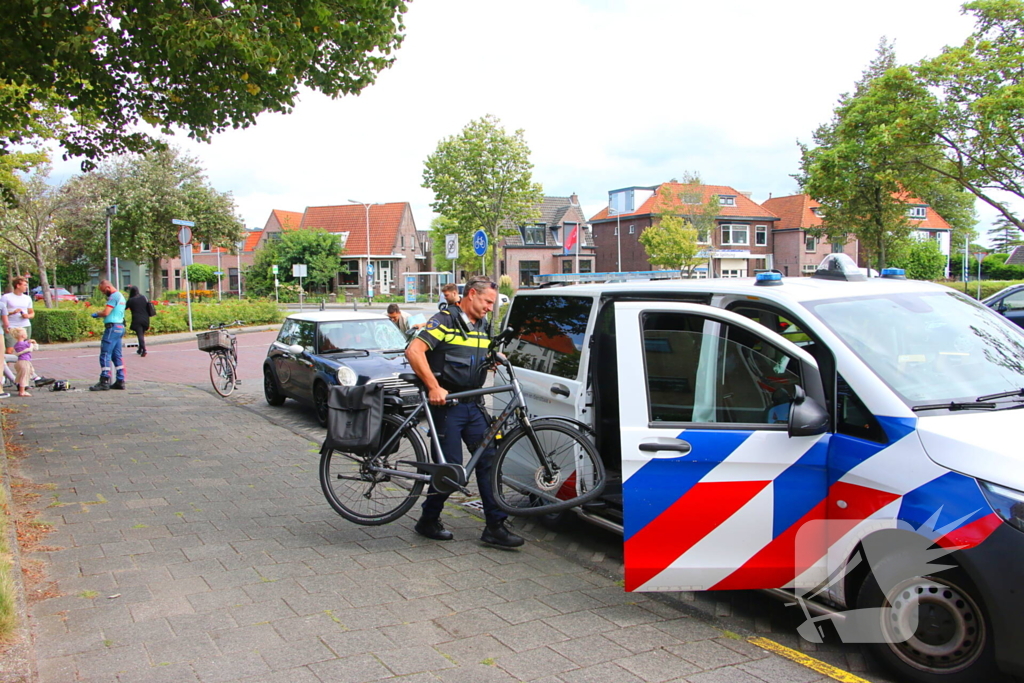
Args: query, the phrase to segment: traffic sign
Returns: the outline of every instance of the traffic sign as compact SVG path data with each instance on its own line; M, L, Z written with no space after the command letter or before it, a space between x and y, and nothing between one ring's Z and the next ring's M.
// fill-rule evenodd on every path
M475 255L482 256L486 253L488 246L488 238L486 233L481 229L474 234L473 241Z
M445 258L452 261L458 257L458 234L448 234L445 238Z
M181 226L194 227L195 225L194 221L190 221L179 219L171 219L172 224Z
M223 271L215 271L214 275L219 276L225 275Z
M976 252L972 255L974 255L978 262L980 262L987 256L987 252Z
M276 276L279 272L279 266L277 265L272 265L271 270L272 268L272 273Z
M292 273L293 277L302 278L307 277L307 264L293 264L292 269Z
M192 229L188 226L183 226L179 228L177 237L179 244L183 246L191 243L192 237Z
M367 273L370 278L372 278L375 272L375 269L373 264L368 262L367 267Z

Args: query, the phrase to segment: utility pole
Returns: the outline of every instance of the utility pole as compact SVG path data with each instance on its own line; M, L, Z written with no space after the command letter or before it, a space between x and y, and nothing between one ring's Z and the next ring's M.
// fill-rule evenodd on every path
M110 234L111 228L111 216L116 215L117 205L113 205L106 208L106 278L109 282L112 276L111 263L111 238Z

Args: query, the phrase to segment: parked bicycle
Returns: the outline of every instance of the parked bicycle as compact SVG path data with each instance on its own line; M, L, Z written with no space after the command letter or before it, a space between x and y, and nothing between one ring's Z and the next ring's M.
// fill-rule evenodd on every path
M605 467L586 433L588 427L572 419L553 416L529 418L524 396L512 366L503 355L492 350L489 363L504 366L509 376L508 384L448 394L449 401L476 400L483 395L509 393L511 397L465 465L446 462L429 408L428 393L416 374L399 374L400 379L418 386L419 402L412 407L403 405L395 390L387 390L380 446L366 454L344 453L325 446L321 451L320 482L327 501L340 516L362 525L382 525L398 519L411 509L426 483L443 492L460 491L467 495L468 475L491 444L498 446L489 474L498 507L509 514L523 516L541 515L559 511L591 501L602 493L605 483Z
M210 331L197 334L199 350L210 353L210 377L215 391L221 396L228 397L241 382L237 374L237 336L226 328L244 325L244 321L237 320L229 323L223 322L210 325Z

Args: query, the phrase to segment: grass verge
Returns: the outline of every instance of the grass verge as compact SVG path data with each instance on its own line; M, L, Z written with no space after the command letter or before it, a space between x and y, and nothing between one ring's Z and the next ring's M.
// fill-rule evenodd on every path
M7 459L5 450L0 447L0 643L8 640L15 631L18 623L18 605L17 588L13 575L14 567L11 543L14 513L6 482Z

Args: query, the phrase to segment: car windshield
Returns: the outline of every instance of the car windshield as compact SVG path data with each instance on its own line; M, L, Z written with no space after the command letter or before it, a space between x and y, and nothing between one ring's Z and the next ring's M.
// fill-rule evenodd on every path
M1024 335L985 306L950 292L919 292L825 301L808 304L809 308L900 396L910 406L934 403L972 401L979 396L1024 388Z
M405 349L406 339L400 330L388 318L379 320L323 322L319 327L319 348L321 353L345 349L368 350L384 350Z

